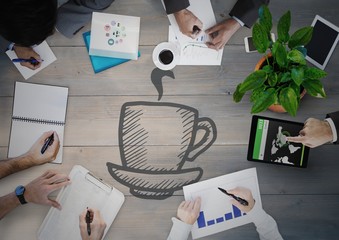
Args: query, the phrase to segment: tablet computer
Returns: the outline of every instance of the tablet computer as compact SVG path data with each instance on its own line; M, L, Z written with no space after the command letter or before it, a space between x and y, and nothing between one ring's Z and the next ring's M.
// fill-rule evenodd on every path
M291 136L298 136L300 131L303 127L305 123L301 123L277 119L254 115L252 118L251 130L247 158L250 161L269 163L303 168L307 167L309 148L300 143L291 143L286 140L286 137Z
M326 66L338 42L339 38L339 28L333 24L318 15L316 15L311 25L314 27L311 41L304 47L307 49L307 54L306 59L311 63L323 70Z

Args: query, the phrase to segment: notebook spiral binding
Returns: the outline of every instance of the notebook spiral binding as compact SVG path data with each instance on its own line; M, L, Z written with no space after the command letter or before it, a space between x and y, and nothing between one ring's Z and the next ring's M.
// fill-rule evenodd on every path
M53 125L57 125L61 126L65 125L65 122L61 121L57 121L41 119L31 118L15 116L14 117L13 115L12 120L19 121L35 123L42 124Z

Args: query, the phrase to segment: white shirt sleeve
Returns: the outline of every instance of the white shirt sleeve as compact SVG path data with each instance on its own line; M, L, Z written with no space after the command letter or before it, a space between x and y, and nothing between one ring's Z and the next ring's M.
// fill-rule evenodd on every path
M327 118L324 120L328 122L330 126L332 131L333 137L332 143L335 142L337 142L337 137L338 139L337 135L338 137L335 125L332 119L331 118Z
M185 223L174 217L172 217L172 220L173 224L167 240L187 240L193 225L192 225Z
M260 240L284 240L279 232L278 227L276 221L261 208L260 208L256 203L253 208L249 213L248 211L248 215L255 225L257 231L259 235Z
M241 20L234 16L231 17L238 22L241 26L242 27L245 25L244 22L241 21Z

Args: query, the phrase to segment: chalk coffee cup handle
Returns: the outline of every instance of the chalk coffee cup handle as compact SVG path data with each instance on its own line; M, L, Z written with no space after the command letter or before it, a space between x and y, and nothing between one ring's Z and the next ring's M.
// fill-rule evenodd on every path
M195 131L193 139L193 145L191 146L187 149L188 155L186 160L189 161L194 161L197 156L198 156L205 151L213 144L216 139L217 135L216 126L214 122L209 118L199 118L196 128L193 130ZM196 144L196 136L198 131L205 131L205 132L202 138ZM189 155L193 154L193 156Z

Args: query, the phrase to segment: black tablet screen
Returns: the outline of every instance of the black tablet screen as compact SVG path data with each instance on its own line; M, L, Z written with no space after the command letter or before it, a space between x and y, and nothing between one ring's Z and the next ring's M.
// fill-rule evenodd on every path
M319 63L321 65L323 65L336 39L338 35L338 32L332 28L322 22L318 20L315 24L314 26L312 38L310 42L305 46L307 50L307 55L315 61Z
M289 165L293 165L299 167L303 167L307 162L307 157L305 153L305 146L301 144L297 143L291 143L286 140L286 137L291 136L299 136L299 131L303 128L303 124L286 122L273 119L264 118L258 117L256 126L252 126L255 133L253 140L254 142L253 146L252 159L255 160L260 160L268 162L284 164Z

